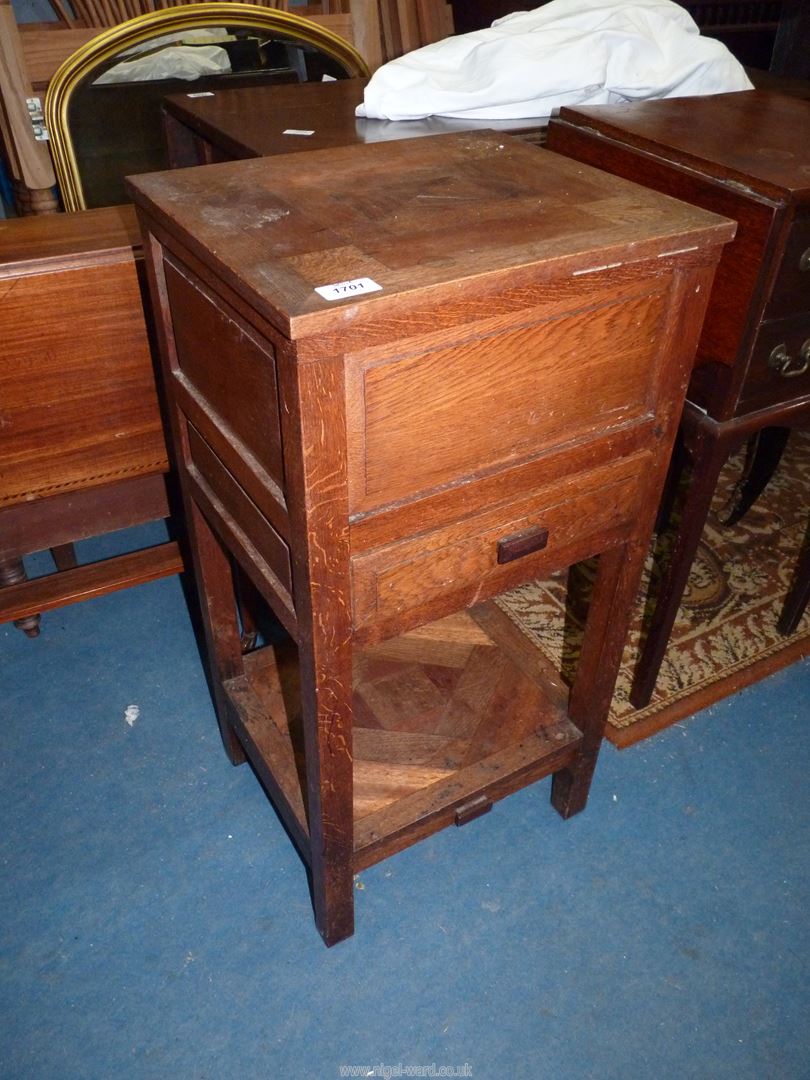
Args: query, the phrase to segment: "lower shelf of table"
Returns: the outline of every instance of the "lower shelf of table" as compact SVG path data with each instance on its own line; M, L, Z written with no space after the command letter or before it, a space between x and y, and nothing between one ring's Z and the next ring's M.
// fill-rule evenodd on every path
M562 694L551 694L531 648L494 605L487 604L355 653L353 712L353 798L355 869L361 869L447 825L464 823L504 796L566 766L576 754L582 737L566 716ZM296 648L290 643L260 649L246 657L246 677L225 683L240 737L272 797L287 803L285 818L300 846L306 849L305 770Z

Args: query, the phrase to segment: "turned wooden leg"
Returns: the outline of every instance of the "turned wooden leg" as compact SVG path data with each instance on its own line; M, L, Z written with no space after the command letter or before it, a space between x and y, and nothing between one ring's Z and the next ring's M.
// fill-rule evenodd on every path
M729 447L720 440L698 436L693 447L689 447L693 463L692 477L681 507L681 520L671 557L660 582L657 599L639 658L629 700L638 709L649 703L666 649L716 487L720 471L728 456Z
M14 179L12 183L15 202L15 209L20 216L25 216L58 213L60 209L59 203L55 188L47 188L37 189L29 188L21 181Z
M566 819L585 808L608 715L632 611L632 604L638 590L647 549L646 539L617 547L600 555L595 584L587 618L581 653L569 702L569 717L583 734L582 749L575 764L555 774L552 783L551 805Z
M0 587L19 584L28 580L21 557L0 559ZM27 637L33 638L38 636L40 632L40 614L34 614L14 621L14 625L25 633Z
M44 188L42 189L30 189L28 204L30 214L35 215L53 214L61 212L61 208L56 188Z
M799 623L810 600L810 527L807 532L792 585L785 602L777 627L778 631L785 636L793 633L797 628Z
M720 518L723 525L732 525L740 521L764 490L777 468L788 440L790 428L768 427L757 432L747 443L745 464L742 476L736 485L728 504Z
M233 730L222 684L226 680L244 674L241 643L230 558L195 502L189 498L186 502L186 523L191 543L191 547L210 670L209 677L221 735L226 752L232 763L237 765L245 762L245 753Z

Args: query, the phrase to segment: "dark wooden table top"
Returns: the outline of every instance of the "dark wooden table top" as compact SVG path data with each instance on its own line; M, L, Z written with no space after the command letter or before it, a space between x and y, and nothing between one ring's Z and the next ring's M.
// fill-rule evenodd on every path
M355 117L356 106L361 103L367 79L350 79L325 82L261 86L217 92L211 96L170 95L164 100L167 111L178 120L236 158L264 156L360 143L399 140L465 130L494 130L518 134L545 130L547 118L497 121L467 120L438 117L409 121L389 121ZM314 132L308 136L284 134L289 130Z
M147 206L154 220L181 234L191 250L212 252L224 277L284 333L311 334L359 316L348 300L330 304L314 288L369 276L382 289L362 298L363 316L373 305L375 317L396 313L400 294L430 291L434 300L460 299L464 280L488 278L496 287L499 274L526 265L532 278L591 272L607 264L665 254L670 248L725 242L735 227L725 219L568 159L493 132L440 135L433 138L350 146L177 170L130 179L134 202Z
M762 195L783 199L787 193L798 202L810 201L810 101L768 90L757 89L705 97L676 98L611 106L580 106L562 109L559 118L617 139L623 143L677 164L691 165L704 174L728 182L737 182Z

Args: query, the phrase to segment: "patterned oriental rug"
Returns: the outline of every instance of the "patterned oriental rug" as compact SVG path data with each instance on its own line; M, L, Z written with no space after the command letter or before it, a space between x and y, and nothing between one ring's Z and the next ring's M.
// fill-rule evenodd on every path
M652 562L649 558L642 591L625 651L612 705L607 737L622 748L650 735L805 656L810 655L810 608L794 634L784 638L775 629L807 528L810 505L810 432L793 432L779 468L762 496L740 523L730 527L721 526L717 515L728 501L743 464L742 453L731 459L723 471L651 703L642 710L634 710L628 698ZM593 567L586 564L546 581L525 585L498 598L496 602L549 663L551 670L570 676L576 662Z

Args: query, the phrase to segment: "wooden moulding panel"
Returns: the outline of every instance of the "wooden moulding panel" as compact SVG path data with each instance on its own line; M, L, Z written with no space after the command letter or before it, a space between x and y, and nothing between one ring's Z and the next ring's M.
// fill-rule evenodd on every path
M636 510L640 473L649 456L642 454L570 479L567 484L528 494L507 504L499 504L464 520L352 558L354 622L360 640L375 640L370 628L404 620L412 625L425 619L419 614L425 609L431 618L469 606L550 569L558 568L591 555L595 536L602 547L609 531L625 528ZM500 545L533 529L548 530L546 542L521 558L503 564L498 561ZM442 603L442 611L431 605Z
M234 433L282 491L284 487L284 477L275 354L272 344L258 334L220 298L210 293L206 285L187 268L179 266L168 254L164 260L166 286L171 313L177 366L180 374L207 410Z
M482 337L467 329L468 338L448 342L446 333L437 335L437 347L391 355L391 348L366 355L361 363L350 363L347 371L350 513L361 514L534 456L537 452L640 417L647 411L665 312L665 295L656 290L588 310L579 310ZM491 421L496 400L498 424Z

